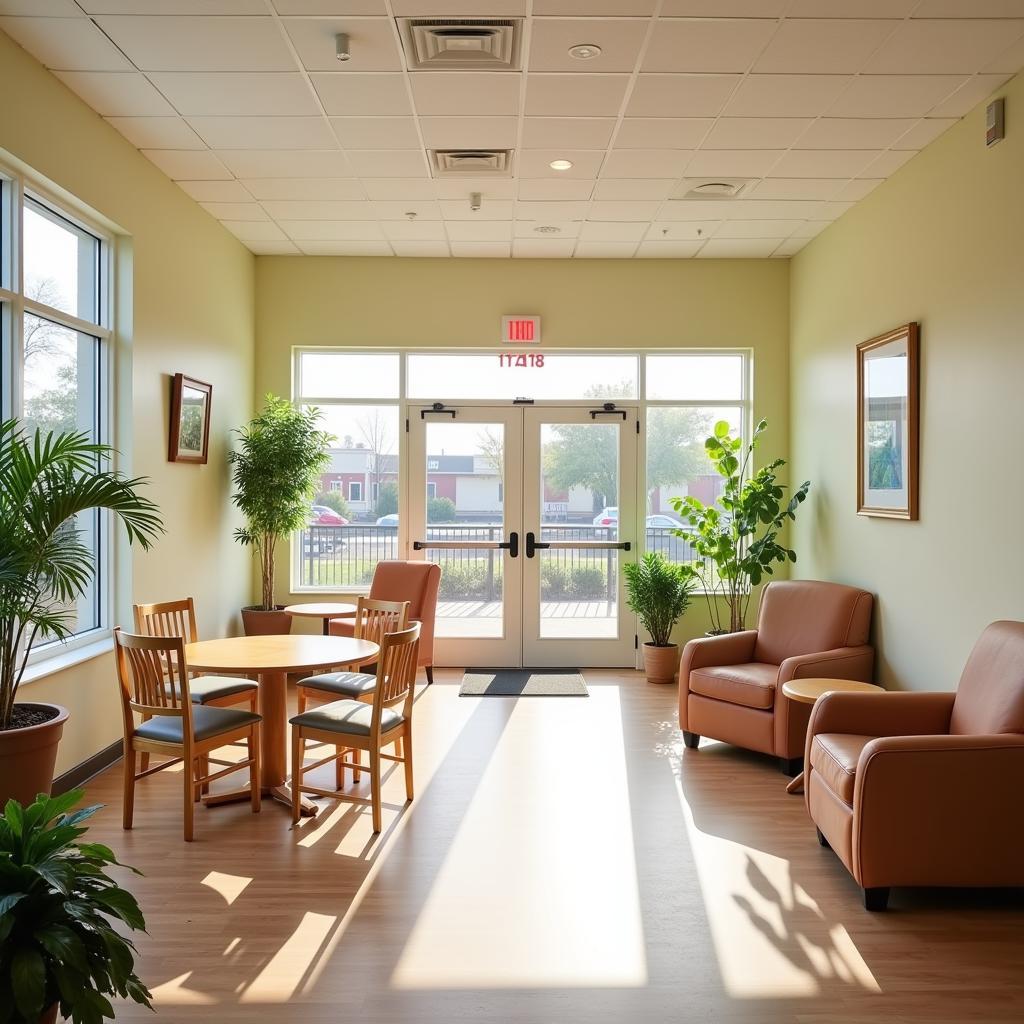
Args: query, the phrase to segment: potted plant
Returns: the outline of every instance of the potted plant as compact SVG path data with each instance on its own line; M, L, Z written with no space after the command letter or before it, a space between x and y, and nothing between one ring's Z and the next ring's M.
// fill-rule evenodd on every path
M678 645L671 642L671 631L689 606L691 592L697 582L693 567L668 562L659 553L649 552L638 562L625 564L624 568L628 605L639 617L652 640L643 644L644 671L650 683L670 683L674 681L680 654Z
M291 619L275 601L275 555L278 542L309 524L312 501L319 488L320 476L330 463L327 448L334 438L320 429L321 411L313 407L298 409L290 401L267 394L263 411L239 432L241 446L230 454L236 492L232 500L247 519L247 526L236 530L235 537L241 544L253 546L259 564L261 577L261 604L242 608L244 630L249 636L290 633Z
M740 437L732 437L728 422L718 421L704 448L717 473L725 480L718 502L709 506L692 496L671 499L670 504L690 525L691 529L673 531L688 541L701 558L696 570L708 602L712 634L743 631L753 589L774 572L773 563L796 562L796 552L780 543L779 537L786 519L794 520L797 507L805 500L811 483L806 480L784 504L784 485L778 484L778 470L787 463L780 458L753 472L753 455L768 422L763 419L756 426L751 441L745 447Z
M15 702L31 650L38 641L62 640L70 636L76 602L90 583L95 569L93 553L81 541L75 517L95 509L108 509L122 521L130 539L147 550L162 528L156 504L137 493L143 481L99 468L112 451L108 446L91 443L84 433L43 434L37 430L30 437L15 420L0 421L0 802L12 797L26 804L39 793L50 791L58 744L69 712L56 704Z
M101 844L75 841L87 831L78 825L100 808L95 806L68 813L84 794L80 789L52 799L42 794L27 808L10 799L0 820L0 1020L14 1024L52 1024L59 1014L78 1024L99 1024L116 1016L108 997L114 995L151 1007L150 994L134 971L134 945L111 924L112 918L133 930L145 930L145 921L134 897L106 874L109 865L121 866L110 849Z

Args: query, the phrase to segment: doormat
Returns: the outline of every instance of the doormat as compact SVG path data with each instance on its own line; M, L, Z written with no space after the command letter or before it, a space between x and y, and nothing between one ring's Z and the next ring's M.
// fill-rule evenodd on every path
M584 679L579 670L569 669L488 669L474 668L465 670L459 696L527 697L531 696L588 697L589 693Z

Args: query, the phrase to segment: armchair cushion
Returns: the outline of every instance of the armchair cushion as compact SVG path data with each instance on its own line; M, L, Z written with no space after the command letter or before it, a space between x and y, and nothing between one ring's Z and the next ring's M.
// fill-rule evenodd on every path
M862 749L875 737L864 735L837 733L818 733L810 744L809 761L812 768L821 775L823 780L835 794L848 804L853 805L856 771Z
M690 691L710 698L757 709L770 709L774 706L776 684L778 676L778 666L754 662L746 664L710 666L690 671L689 686Z

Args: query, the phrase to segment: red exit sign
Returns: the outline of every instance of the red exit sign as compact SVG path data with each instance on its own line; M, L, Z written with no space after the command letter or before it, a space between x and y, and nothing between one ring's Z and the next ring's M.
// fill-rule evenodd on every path
M502 317L502 342L513 344L539 344L541 339L540 322L540 316L507 315Z

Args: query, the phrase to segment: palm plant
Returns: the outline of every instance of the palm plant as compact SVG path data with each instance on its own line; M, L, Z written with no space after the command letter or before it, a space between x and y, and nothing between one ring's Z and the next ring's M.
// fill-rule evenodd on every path
M14 419L0 422L0 730L16 727L14 703L31 648L39 637L65 639L70 635L75 602L86 591L95 570L93 551L82 542L75 518L94 509L109 509L123 524L130 540L147 550L163 528L156 504L137 493L144 478L129 479L117 472L99 468L114 452L109 446L90 442L87 434L34 431L30 437Z

